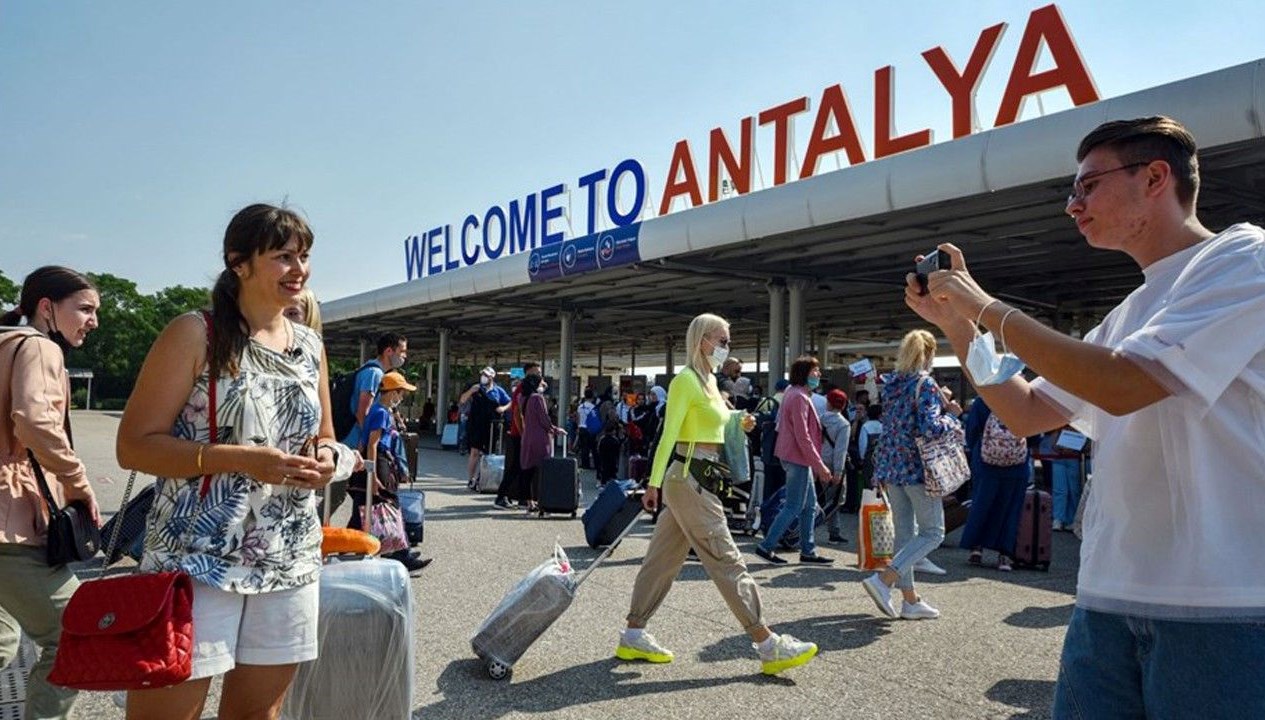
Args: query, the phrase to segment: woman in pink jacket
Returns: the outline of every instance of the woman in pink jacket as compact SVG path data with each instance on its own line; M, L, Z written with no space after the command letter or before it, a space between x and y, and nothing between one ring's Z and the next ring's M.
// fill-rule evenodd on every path
M834 474L824 461L821 454L822 433L820 422L811 400L811 393L820 383L820 366L816 357L802 356L794 361L790 369L790 386L785 392L777 420L778 435L774 452L786 469L786 502L768 530L764 539L756 548L756 554L773 564L786 564L786 560L774 554L777 543L795 519L799 518L800 538L800 563L829 564L834 560L817 554L813 533L817 502L813 476L824 482L839 483L842 477Z
M84 343L87 333L97 327L98 292L86 276L65 267L48 266L34 270L24 281L18 306L0 318L0 326L17 326L25 317L26 326L0 328L0 465L0 668L8 665L18 650L19 628L44 650L31 672L27 693L26 717L63 718L69 714L77 692L50 685L45 679L55 659L64 608L79 583L66 565L48 566L46 555L48 512L27 454L29 450L41 466L55 502L84 501L95 521L99 522L99 510L84 467L71 445L69 422L70 387L63 353Z

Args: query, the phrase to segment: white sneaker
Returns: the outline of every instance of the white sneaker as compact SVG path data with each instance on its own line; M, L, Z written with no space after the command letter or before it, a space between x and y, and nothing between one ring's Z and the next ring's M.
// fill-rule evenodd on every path
M897 618L898 614L892 606L891 599L891 589L881 581L879 573L876 573L862 581L862 585L884 615L893 619Z
M1064 531L1068 527L1062 522L1055 519L1052 523L1052 531Z
M915 563L914 570L934 575L946 575L947 571L933 562L928 558L924 557Z
M751 644L757 651L762 664L762 673L770 675L775 675L785 670L805 664L813 658L818 652L818 647L815 643L800 641L790 635L784 634L779 636L769 651L762 651L756 643Z
M902 601L902 607L900 617L907 620L934 619L940 617L940 611L926 603L923 599L919 598L917 602L911 604L907 602Z
M626 631L620 633L620 639L616 652L616 657L623 660L643 660L654 663L670 663L674 658L674 653L660 645L651 634L643 630L637 637L631 638Z

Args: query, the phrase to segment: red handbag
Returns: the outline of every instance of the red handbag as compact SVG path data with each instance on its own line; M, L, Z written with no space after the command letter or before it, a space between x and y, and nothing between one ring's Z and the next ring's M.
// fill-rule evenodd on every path
M193 581L185 572L176 571L125 575L85 582L73 594L63 613L60 641L48 683L81 690L110 691L152 689L176 685L188 679L192 672L193 630ZM217 441L217 381L208 378L210 443ZM112 532L106 557L113 555L122 523ZM132 471L121 507L126 507L137 474ZM204 499L210 487L210 474L203 477L200 495ZM206 315L209 345L211 328L210 317Z

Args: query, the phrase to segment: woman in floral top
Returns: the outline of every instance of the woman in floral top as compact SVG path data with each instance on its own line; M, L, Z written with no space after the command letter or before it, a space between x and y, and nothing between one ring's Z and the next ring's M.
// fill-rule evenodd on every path
M151 347L120 425L117 444L120 465L158 475L158 491L148 518L143 571L182 570L194 578L194 668L190 679L177 687L129 692L128 718L199 719L212 676L227 672L220 707L220 717L276 717L299 662L315 659L321 531L314 496L334 475L333 432L322 343L315 331L284 318L283 311L303 289L309 275L308 256L313 237L305 221L291 210L254 204L238 212L224 233L224 268L213 289L210 328L201 312L175 318ZM216 440L211 442L209 382L215 382Z
M913 566L941 544L944 536L944 517L942 499L927 495L923 486L924 468L915 439L919 436L934 438L962 428L954 416L962 412L956 403L945 401L930 374L936 346L935 338L926 330L914 330L905 336L900 346L895 373L883 376L883 431L880 444L875 452L873 482L885 487L892 508L897 552L888 568L863 581L863 585L883 613L890 617L914 620L936 618L941 613L919 597L914 588ZM900 612L892 606L891 589L897 585L904 596Z

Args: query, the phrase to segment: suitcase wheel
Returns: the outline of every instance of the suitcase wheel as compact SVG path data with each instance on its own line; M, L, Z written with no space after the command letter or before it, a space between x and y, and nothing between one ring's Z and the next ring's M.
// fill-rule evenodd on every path
M512 674L512 667L495 660L489 660L486 665L486 670L490 678L494 680L507 680Z
M573 510L570 514L571 519L576 519L577 517L577 511Z

